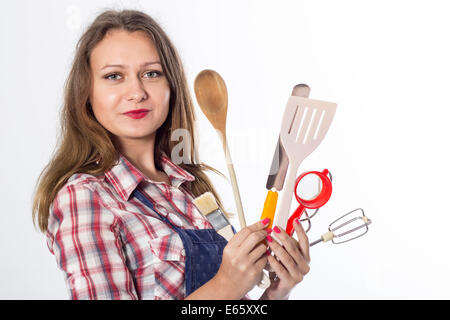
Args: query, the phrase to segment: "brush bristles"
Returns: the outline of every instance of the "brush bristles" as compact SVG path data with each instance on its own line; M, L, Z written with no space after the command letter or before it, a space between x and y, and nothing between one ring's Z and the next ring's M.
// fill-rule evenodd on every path
M219 208L214 196L211 192L207 192L194 199L193 202L195 204L202 214L206 216Z

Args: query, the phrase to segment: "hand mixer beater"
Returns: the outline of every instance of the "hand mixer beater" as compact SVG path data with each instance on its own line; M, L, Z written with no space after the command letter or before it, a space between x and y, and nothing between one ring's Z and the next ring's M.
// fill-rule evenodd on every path
M347 242L353 240L362 236L368 232L368 227L371 223L371 220L364 214L364 210L362 208L358 208L347 213L342 216L331 223L328 228L329 231L325 233L317 240L310 243L310 247L311 247L321 242L326 242L331 240L333 244L339 244ZM309 220L308 218L304 220Z

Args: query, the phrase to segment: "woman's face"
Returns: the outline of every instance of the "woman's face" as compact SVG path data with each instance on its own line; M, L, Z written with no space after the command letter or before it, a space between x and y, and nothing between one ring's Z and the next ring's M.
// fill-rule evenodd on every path
M143 31L129 32L122 30L112 30L102 39L92 51L90 59L90 65L92 76L92 84L90 94L90 100L95 117L102 126L116 136L121 143L131 139L153 139L156 131L166 120L169 109L170 89L169 84L163 72L158 53L151 39ZM125 113L136 109L146 109L150 111L142 118L135 118L125 115Z

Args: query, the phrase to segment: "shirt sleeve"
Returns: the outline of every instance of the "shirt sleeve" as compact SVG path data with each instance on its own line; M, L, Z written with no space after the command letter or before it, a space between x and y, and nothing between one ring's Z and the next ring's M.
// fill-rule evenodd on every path
M95 188L88 183L80 183L65 185L58 193L50 209L49 223L47 233L47 243L50 250L55 256L58 266L65 273L67 285L72 299L138 299L131 274L126 265L122 244L117 227L117 219L111 210L104 206Z

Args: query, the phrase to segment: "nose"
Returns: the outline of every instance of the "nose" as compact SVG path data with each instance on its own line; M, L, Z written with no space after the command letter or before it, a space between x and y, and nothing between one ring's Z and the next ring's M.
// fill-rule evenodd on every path
M130 101L134 100L137 102L139 102L146 99L147 97L147 92L146 92L142 82L139 78L134 78L129 81L129 86L127 96L127 100Z

